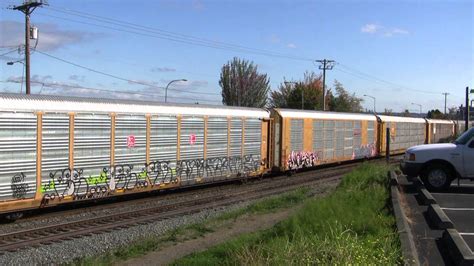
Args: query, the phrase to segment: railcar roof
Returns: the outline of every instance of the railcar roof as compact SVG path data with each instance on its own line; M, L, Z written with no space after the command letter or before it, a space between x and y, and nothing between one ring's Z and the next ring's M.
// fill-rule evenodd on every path
M429 123L433 123L446 124L451 124L451 125L455 123L451 120L434 119L426 119Z
M17 111L15 112L28 111L61 112L106 113L162 114L201 115L226 116L259 117L269 117L269 112L263 109L235 107L211 105L190 104L165 103L150 101L132 100L110 99L79 97L71 97L51 95L27 95L0 93L0 111Z
M374 121L376 120L376 116L372 114L348 113L340 112L326 112L320 111L304 110L282 109L278 108L274 110L276 110L282 117L297 118L329 119L348 120L365 120Z
M391 122L402 122L421 123L426 123L426 120L423 118L404 117L395 116L379 115L378 116L382 121Z

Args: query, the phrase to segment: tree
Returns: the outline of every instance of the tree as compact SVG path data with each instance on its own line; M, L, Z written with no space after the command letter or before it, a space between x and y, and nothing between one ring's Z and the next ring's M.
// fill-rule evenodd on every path
M445 119L445 115L438 109L434 109L436 110L432 110L428 111L427 116L427 118L434 119Z
M392 115L393 114L393 110L391 109L389 109L385 108L383 114L386 115Z
M270 89L269 83L270 81L266 74L259 74L257 70L257 65L247 60L242 60L236 57L235 57L222 67L219 83L222 89L222 101L224 105L233 106L255 107L262 108L267 105L268 94Z
M285 81L281 83L277 91L272 91L270 97L270 106L277 108L286 108L312 110L322 110L322 79L321 75L318 75L313 72L305 72L303 81L293 82L289 82ZM332 94L329 89L326 94L326 101L329 102L332 98Z
M406 110L402 113L402 116L406 117L410 117L411 115L409 110L408 109L404 109Z
M332 100L329 105L329 110L339 112L362 112L363 110L361 103L363 99L356 97L354 92L352 95L347 92L341 83L335 80L334 84L334 88L336 92L336 96L332 97Z

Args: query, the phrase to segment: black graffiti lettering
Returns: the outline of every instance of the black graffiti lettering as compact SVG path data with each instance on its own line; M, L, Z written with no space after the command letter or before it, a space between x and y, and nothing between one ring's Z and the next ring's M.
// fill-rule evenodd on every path
M21 173L14 175L11 180L11 183L12 197L18 199L24 199L29 190L29 186L25 181L25 177L24 173Z

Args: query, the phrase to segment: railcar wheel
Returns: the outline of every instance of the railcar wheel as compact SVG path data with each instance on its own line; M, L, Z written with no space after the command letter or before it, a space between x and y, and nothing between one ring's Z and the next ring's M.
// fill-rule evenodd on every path
M449 188L452 181L452 174L449 168L443 165L437 165L435 164L428 167L424 172L422 176L422 180L427 188L431 191L443 191Z

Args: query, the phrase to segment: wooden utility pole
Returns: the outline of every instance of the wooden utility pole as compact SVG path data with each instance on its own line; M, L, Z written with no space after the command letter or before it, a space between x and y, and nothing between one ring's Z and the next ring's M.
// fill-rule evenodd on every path
M469 94L469 87L466 87L466 98L465 117L465 130L466 132L469 128L470 109Z
M31 91L30 84L31 86L30 77L30 49L29 45L30 37L30 16L33 11L39 6L43 6L43 1L40 1L26 0L22 5L13 7L12 9L14 10L18 10L25 14L25 67L26 69L25 73L26 79L26 94L29 95Z
M323 111L327 110L326 109L326 97L325 80L326 70L332 70L334 66L334 60L330 60L325 59L321 60L317 60L315 61L321 63L321 65L319 67L320 70L323 70L323 96L322 94L323 100Z
M446 92L447 93L442 93L445 97L444 112L445 116L447 113L446 107L447 103L447 96L450 94Z

